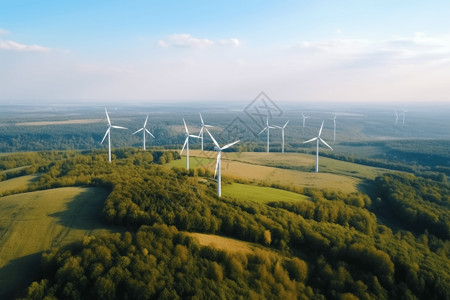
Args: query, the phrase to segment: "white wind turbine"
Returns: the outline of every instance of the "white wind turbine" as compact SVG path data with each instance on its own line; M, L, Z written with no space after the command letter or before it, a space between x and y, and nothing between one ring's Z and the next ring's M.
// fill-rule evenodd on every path
M133 135L141 131L143 131L143 150L146 150L146 144L145 140L146 142L145 136L146 138L146 132L151 136L154 138L155 138L152 133L148 130L146 128L147 123L148 119L148 114L146 118L146 119L142 128L133 133Z
M334 150L320 137L322 132L322 131L324 123L323 121L319 131L318 136L309 140L303 143L308 143L316 140L316 173L318 172L319 154L319 141L326 145L326 146L332 150Z
M268 121L268 117L266 120L266 126L258 135L262 133L267 130L267 145L266 152L269 153L269 134L270 136L269 131L270 129L274 129L276 127L269 126Z
M396 115L395 123L397 126L398 122L399 116L397 111L395 111L395 117Z
M222 147L220 147L216 140L213 137L207 128L205 128L212 140L215 145L214 149L217 151L218 151L217 160L215 170L215 176L214 174L215 178L218 171L218 177L217 175L218 181L218 196L221 197L221 156L222 150L229 148L235 144L239 142L239 140L236 141L232 143L230 143Z
M204 132L205 128L210 128L215 127L211 125L207 125L205 124L203 119L201 113L199 113L202 125L199 135L201 139L201 149L203 152L204 138Z
M403 109L402 110L402 117L403 115L402 125L405 125L405 118L407 110Z
M274 125L274 127L278 128L282 130L282 153L284 153L284 130L288 123L289 123L289 119L285 124L285 125L281 127L279 126Z
M337 115L335 114L332 115L334 116L332 120L333 120L334 126L334 133L333 138L334 136L334 141L333 141L335 144L336 136L336 119Z
M303 115L305 114L302 112L303 124L303 128L305 128L305 125L306 119L310 117L310 116Z
M198 136L189 134L189 132L185 122L184 117L183 120L186 133L185 135L186 137L183 147L180 153L180 156L183 152L186 146L186 169L189 170L189 138L192 137L197 138L201 138Z
M105 107L105 109L108 123L108 128L105 134L103 140L102 138L101 144L103 143L107 135L108 137L108 148L109 158L109 162L111 162L111 128L122 129L127 129L127 128L119 126L114 126L112 125L107 111Z

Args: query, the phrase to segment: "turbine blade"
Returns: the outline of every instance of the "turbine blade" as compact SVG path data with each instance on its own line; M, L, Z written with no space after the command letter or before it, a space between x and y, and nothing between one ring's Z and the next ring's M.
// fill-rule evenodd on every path
M214 178L216 177L219 164L221 157L221 151L219 151L217 158L216 165L215 169Z
M203 127L204 125L204 121L202 117L201 113L199 113L202 125Z
M284 129L286 127L289 122L289 120L288 120L283 127Z
M318 137L322 136L321 135L324 123L324 121L323 121L319 131Z
M199 136L193 135L189 135L189 137L198 138L202 138Z
M319 138L319 140L325 144L326 146L332 150L334 149L326 143L323 139Z
M220 148L219 144L217 142L207 128L205 128L206 131L210 136L213 141L213 143L214 143L216 147Z
M148 119L148 115L147 114L146 120L145 120L143 128L145 128L147 124Z
M274 129L276 128L272 126L268 126L269 127L267 128Z
M108 124L111 125L110 119L106 108L105 106L106 117L107 115Z
M110 127L109 127L106 132L101 142L101 145L103 143L106 137L109 133L110 131Z
M154 136L149 130L145 129L145 130L148 134L154 138L156 138Z
M267 127L266 127L259 133L258 134L258 135L262 133L266 130L267 130Z
M180 156L183 152L183 151L185 148L187 144L188 140L189 137L186 137L184 144L180 153Z
M184 126L187 134L189 135L188 129L184 119L183 117Z
M119 126L111 126L112 128L121 129L129 129L124 127Z
M284 128L276 125L274 125L274 127L279 129L283 129Z
M304 144L307 143L314 141L318 138L316 137L314 138L313 138L309 140L304 142Z
M131 135L133 135L145 129L143 128L140 129L136 131Z
M209 125L204 125L204 127L214 128L213 127L215 126Z
M238 141L236 141L232 143L228 144L221 148L221 150L224 150L232 146L240 141L239 139Z

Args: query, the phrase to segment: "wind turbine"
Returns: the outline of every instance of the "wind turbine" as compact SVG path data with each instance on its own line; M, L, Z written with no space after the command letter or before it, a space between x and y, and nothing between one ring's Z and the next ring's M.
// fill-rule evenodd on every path
M395 112L395 116L396 116L395 123L397 126L398 122L399 116L396 110Z
M323 121L319 131L318 136L309 140L303 143L308 143L316 140L316 173L318 172L319 154L319 141L320 141L324 144L329 148L332 150L334 150L320 137L322 132L322 131L324 123Z
M282 130L282 153L284 153L284 130L288 123L289 123L289 119L285 124L285 125L281 127L279 126L274 125L274 127L278 128Z
M216 140L213 137L207 128L205 128L212 140L215 145L214 149L217 151L218 151L217 160L215 170L215 174L214 176L215 178L218 171L218 196L221 197L221 156L222 150L224 150L230 147L239 142L239 140L236 141L232 143L230 143L222 147L220 147Z
M141 131L143 131L143 148L144 152L146 149L146 145L145 140L146 132L151 136L154 138L155 138L152 133L148 130L147 131L146 126L148 119L148 114L146 118L146 119L142 128L138 130L131 135L133 135Z
M333 114L334 116L332 120L333 120L334 126L334 142L335 144L336 134L336 119L337 115L335 114Z
M203 152L204 136L204 129L208 127L210 128L215 126L209 125L204 124L204 121L202 117L201 113L199 113L202 125L199 135L201 139L201 149Z
M305 128L305 123L306 119L310 117L311 116L305 116L303 112L302 111L303 124L303 128Z
M185 135L186 137L183 147L180 153L180 156L183 152L186 146L186 169L189 170L189 137L200 138L199 136L194 135L190 135L184 119L183 117L183 120L186 133Z
M101 144L103 143L107 135L108 137L108 148L109 158L109 162L111 162L111 128L122 129L127 129L127 128L119 126L114 126L112 125L107 111L105 107L105 110L108 123L108 128L105 134L103 140L102 138Z
M268 121L268 117L266 120L266 126L258 135L262 133L267 130L267 148L266 152L269 153L269 131L270 129L274 129L276 127L269 126Z
M402 110L403 120L402 121L402 125L405 125L405 117L407 110L403 109Z

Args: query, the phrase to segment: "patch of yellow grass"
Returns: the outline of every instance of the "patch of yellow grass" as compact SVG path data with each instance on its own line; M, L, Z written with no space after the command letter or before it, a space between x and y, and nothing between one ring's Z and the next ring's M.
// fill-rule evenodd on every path
M109 231L101 221L101 211L108 192L99 188L68 187L13 195L0 198L0 298L5 298L13 292L27 286L34 277L40 262L40 253L56 246L60 246L81 239L88 234L98 234Z
M197 233L193 233L187 232L188 235L196 239L201 246L209 246L217 249L226 251L232 253L241 253L248 254L253 253L255 246L254 246L247 242L236 240L237 239L228 238L216 235Z
M0 194L1 194L8 191L27 188L30 183L38 177L38 175L28 175L24 176L18 177L3 181L0 182Z
M17 126L38 126L53 125L57 125L78 124L85 124L98 123L102 121L107 121L104 119L77 119L75 120L55 121L44 121L28 122L16 123Z

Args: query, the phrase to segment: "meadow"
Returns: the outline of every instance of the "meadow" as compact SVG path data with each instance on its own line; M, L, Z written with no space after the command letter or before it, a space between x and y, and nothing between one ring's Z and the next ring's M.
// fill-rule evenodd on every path
M278 202L293 202L306 201L310 199L307 196L283 190L272 188L236 183L227 184L222 187L222 192L223 196L235 199L239 201L256 201L261 203Z
M41 275L38 271L42 252L54 247L58 247L82 239L87 235L104 233L110 231L101 220L101 212L107 192L100 188L65 187L61 188L17 194L0 198L0 299L10 295L14 292L25 286ZM24 184L35 176L25 176L12 179L16 184Z

